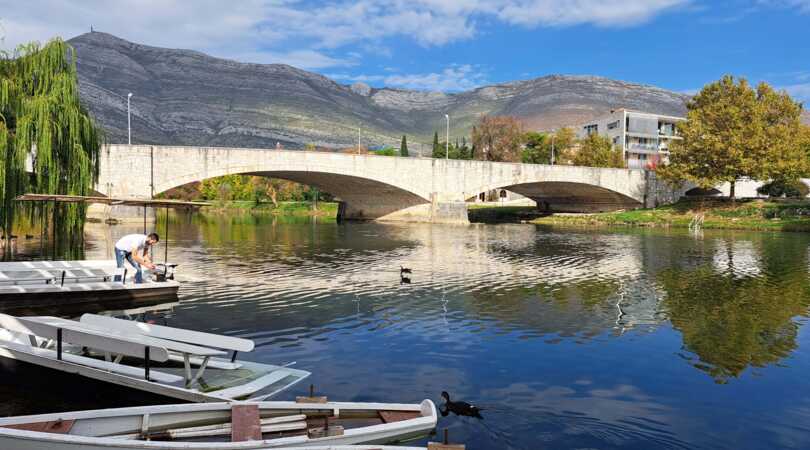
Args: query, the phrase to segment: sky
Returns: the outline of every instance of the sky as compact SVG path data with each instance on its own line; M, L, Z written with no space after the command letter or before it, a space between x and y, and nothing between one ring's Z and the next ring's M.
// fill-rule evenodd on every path
M745 77L754 82L763 81L785 90L799 100L810 101L810 0L331 0L203 0L187 1L165 0L0 0L0 47L9 51L22 42L45 41L57 35L67 40L92 28L138 43L163 47L192 49L220 57L255 63L284 63L323 74L343 83L365 82L369 85L454 92L491 84L556 74L595 75L691 93L726 74Z

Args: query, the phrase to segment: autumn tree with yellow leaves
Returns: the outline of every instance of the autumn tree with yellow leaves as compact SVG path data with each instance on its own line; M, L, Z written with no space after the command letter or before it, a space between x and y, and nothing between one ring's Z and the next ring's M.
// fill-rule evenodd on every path
M730 182L730 198L735 199L735 182L745 177L761 181L776 180L792 182L808 172L807 155L801 143L802 126L800 120L802 105L796 102L786 93L776 91L764 82L754 88L744 78L725 77L706 86L687 103L687 120L677 125L682 140L676 141L670 146L670 163L658 171L662 177L671 181L690 181L704 188L711 188L723 182Z

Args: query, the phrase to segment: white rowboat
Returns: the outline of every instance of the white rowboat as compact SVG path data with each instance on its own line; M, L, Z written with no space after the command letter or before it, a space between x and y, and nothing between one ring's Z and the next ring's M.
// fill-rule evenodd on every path
M77 321L45 316L16 317L0 313L0 356L22 361L99 380L193 402L218 402L242 399L263 400L297 383L311 374L306 371L280 366L237 360L237 352L251 352L255 344L250 340L88 314Z
M425 437L435 428L437 420L435 405L428 399L417 404L356 403L342 402L313 403L283 402L182 404L83 411L0 418L0 448L7 450L91 450L129 449L168 450L182 449L231 450L295 448L342 449L346 446L365 444L391 444Z

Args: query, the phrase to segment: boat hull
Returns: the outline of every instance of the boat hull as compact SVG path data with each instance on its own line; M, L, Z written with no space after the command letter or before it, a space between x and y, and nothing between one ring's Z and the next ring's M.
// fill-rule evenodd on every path
M287 449L304 450L425 450L425 447L404 447L400 446L392 447L377 445L347 445L341 444L286 446L282 447L269 445L261 441L251 442L209 444L205 443L181 443L181 446L168 446L168 443L135 441L125 442L118 440L114 442L100 442L96 439L82 438L70 441L66 440L56 441L42 439L30 432L11 430L15 432L0 434L0 448L7 450L176 450L180 449L195 450L262 450L266 449L281 450Z
M139 430L145 417L149 417L150 426L159 427L190 426L230 418L232 403L210 404L170 405L73 412L20 417L0 418L0 448L7 450L38 450L49 449L66 450L127 449L160 450L197 449L219 450L296 448L301 449L334 449L349 445L367 445L380 444L370 448L382 448L378 445L398 443L426 436L436 427L437 416L435 406L429 399L420 404L338 403L313 404L290 402L264 402L256 403L263 417L269 414L278 417L293 414L320 414L327 412L340 417L350 417L382 411L406 411L419 416L412 419L346 429L343 435L318 438L309 438L306 434L257 441L231 442L149 441L99 436L120 435ZM57 421L71 421L69 434L48 433L14 428L24 424L53 423Z
M100 369L40 356L27 351L24 347L5 342L0 344L0 356L63 372L80 375L89 378L126 387L140 390L158 395L196 403L205 403L229 401L234 399L216 395L216 392L206 393L195 390L164 384L152 382L128 376L123 376ZM271 396L298 383L310 374L300 371L303 375L296 380L269 394Z
M179 283L168 281L164 283L144 283L143 287L137 286L114 286L110 283L92 283L67 285L63 288L56 287L52 289L28 287L24 290L0 289L0 309L4 310L21 309L35 309L51 307L62 307L73 305L95 304L113 302L120 302L126 304L145 302L151 303L177 301L178 295Z

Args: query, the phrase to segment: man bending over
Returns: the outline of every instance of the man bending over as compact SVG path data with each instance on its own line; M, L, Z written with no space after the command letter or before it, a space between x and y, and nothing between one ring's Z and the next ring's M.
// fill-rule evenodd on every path
M130 234L119 239L115 245L115 251L117 266L119 268L123 268L125 258L135 269L135 283L142 283L142 275L140 266L142 265L151 270L154 270L155 266L151 261L149 255L149 248L160 240L157 233L152 233L148 235L138 234ZM115 281L121 281L120 276L116 276Z

